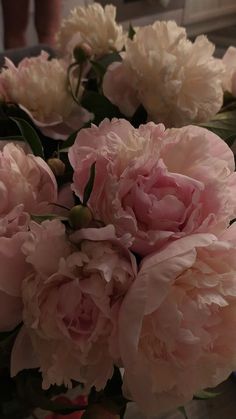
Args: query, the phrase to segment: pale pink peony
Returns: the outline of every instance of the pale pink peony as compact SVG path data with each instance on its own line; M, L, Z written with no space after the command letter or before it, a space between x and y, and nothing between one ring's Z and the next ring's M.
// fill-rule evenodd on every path
M183 238L170 244L161 251L145 258L142 262L138 277L129 290L120 310L119 327L119 337L121 356L125 371L124 380L124 391L126 396L136 401L144 412L149 415L157 415L183 405L202 389L215 386L227 378L236 366L236 276L236 229L234 225L227 234L233 236L233 242L221 240L210 234L197 234Z
M22 246L28 236L28 233L19 231L10 237L0 237L0 264L1 268L0 273L0 332L8 331L14 329L22 320L22 310L21 287L22 282L28 272L28 266L25 260L25 256L22 252Z
M83 194L83 186L87 181L92 163L96 161L96 173L94 186L89 203L95 218L99 219L106 224L113 224L119 237L127 232L131 234L133 241L132 250L142 255L150 253L167 242L195 232L218 232L225 228L235 215L236 179L233 153L223 140L207 130L199 127L189 126L179 129L165 130L162 124L149 123L134 129L128 121L115 119L111 121L105 120L98 127L94 126L80 131L74 145L69 152L70 161L74 171L74 191L81 199Z
M161 122L170 127L180 127L191 123L208 121L220 110L223 100L222 80L224 67L221 61L213 57L215 46L204 36L198 36L193 43L187 39L186 29L178 26L174 21L157 21L153 24L138 28L132 40L127 39L125 51L121 54L124 61L118 65L108 68L108 73L104 76L103 93L128 116L124 104L133 97L141 103L147 111L149 119L155 122ZM126 97L123 104L122 91Z
M225 74L223 82L224 91L225 90L231 93L236 97L236 48L231 46L227 50L224 55L222 60L224 65L225 65Z
M9 225L9 219L15 218L19 214L12 214L18 206L25 212L35 214L49 212L49 203L56 202L57 198L57 187L56 180L52 172L46 163L42 159L31 154L26 154L24 150L18 145L9 142L0 153L0 235L4 234L3 229L3 224L6 219Z
M39 57L26 58L21 61L17 67L7 58L5 67L0 74L0 90L5 100L18 104L30 117L33 121L44 134L54 139L66 139L70 133L80 128L93 117L91 114L74 102L72 96L69 92L67 84L67 66L65 62L56 58L49 60L47 53L43 51ZM81 97L83 90L81 87L79 95Z
M0 274L0 331L13 329L22 319L21 284L29 268L21 249L24 242L28 237L29 233L27 232L30 219L30 213L40 214L50 212L50 207L48 203L57 201L57 187L55 177L45 162L41 158L28 154L28 156L20 146L9 143L0 152L0 263L1 267Z
M65 232L65 228L59 220L42 222L41 226L35 223L31 223L31 237L24 245L23 249L28 263L32 266L33 272L24 280L22 288L23 302L23 316L24 326L17 338L12 355L12 375L23 369L40 366L43 376L43 387L46 388L52 384L71 386L71 379L83 382L89 388L94 385L99 389L104 387L108 378L113 374L113 361L110 354L110 341L116 329L118 310L124 295L136 275L136 263L134 258L115 236L115 231L112 225L99 229L89 229L77 231L68 239Z
M123 114L129 117L133 115L137 109L141 102L139 100L137 91L132 83L132 74L126 66L121 62L113 62L108 68L104 76L103 81L103 92L106 97L114 104L118 107Z

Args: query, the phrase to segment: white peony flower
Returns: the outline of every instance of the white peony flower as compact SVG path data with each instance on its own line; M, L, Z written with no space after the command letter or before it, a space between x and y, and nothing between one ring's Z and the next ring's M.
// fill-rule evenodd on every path
M75 45L84 45L91 50L91 55L101 56L112 51L119 51L123 48L125 39L123 32L122 26L117 24L115 20L116 16L116 8L112 5L106 5L104 9L99 3L94 3L86 7L80 6L72 10L68 18L67 18L62 21L61 28L57 35L57 41L58 47L64 54L71 53Z
M185 29L176 25L174 21L162 22L157 21L152 25L138 28L133 40L128 39L126 43L126 51L123 55L123 65L126 72L126 82L129 75L130 83L139 100L147 110L150 119L156 122L162 122L167 126L179 127L194 122L203 122L208 120L218 112L221 107L223 99L222 80L224 66L221 61L213 58L214 47L205 36L198 36L193 44L187 37ZM105 94L112 100L112 90L105 85ZM116 86L117 90L122 91L122 86ZM116 103L119 95L115 96Z
M71 95L68 90L67 81L67 70L66 65L63 60L53 59L49 60L47 53L43 51L40 56L31 58L24 58L17 67L8 59L6 59L6 66L0 74L0 91L6 101L14 102L24 109L45 134L54 137L52 132L56 131L55 138L59 138L64 139L64 137L87 121L87 111L77 105L73 100ZM80 93L82 95L82 87Z
M230 46L227 50L223 57L222 61L225 66L225 75L223 81L223 86L224 90L229 92L236 96L236 48L232 46Z
M66 84L66 68L59 59L48 60L48 54L44 52L39 57L23 60L17 69L7 58L6 61L7 68L3 69L1 76L1 80L6 87L6 90L12 101L20 104L30 111L35 118L44 123L52 114L67 116L71 111L74 104L71 96L68 92Z

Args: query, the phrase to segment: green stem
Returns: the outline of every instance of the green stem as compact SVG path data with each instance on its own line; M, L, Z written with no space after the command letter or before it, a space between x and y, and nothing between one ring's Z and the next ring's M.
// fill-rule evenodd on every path
M73 87L71 81L71 73L74 68L75 67L79 64L75 63L72 63L68 68L67 75L67 80L70 88L70 92L74 101L80 106L80 103L75 95L73 91Z
M79 67L79 73L78 80L76 88L75 93L76 98L78 98L78 95L81 82L83 70L83 67L82 63Z

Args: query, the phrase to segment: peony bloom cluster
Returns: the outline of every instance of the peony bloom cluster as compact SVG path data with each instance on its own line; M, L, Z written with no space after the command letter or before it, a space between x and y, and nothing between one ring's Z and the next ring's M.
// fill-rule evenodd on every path
M79 6L70 12L70 16L62 21L61 28L57 35L57 41L59 50L64 54L70 54L76 46L85 47L87 52L89 50L92 56L99 57L113 51L119 51L123 48L125 39L123 32L122 26L116 23L116 8L112 5L107 5L103 8L99 3L94 3L85 7Z
M1 266L0 277L0 331L9 330L13 329L22 319L21 285L22 281L28 272L28 268L23 254L21 249L24 242L28 237L28 230L30 214L41 214L48 213L50 208L49 204L57 201L57 187L55 177L45 162L40 158L24 152L22 148L9 142L0 153L0 194L1 198L0 211L0 262Z
M22 141L28 133L22 129L18 143L3 141L0 150L0 333L7 332L0 345L9 357L8 371L12 378L24 370L34 379L31 369L37 369L46 398L61 390L58 386L71 388L76 384L81 385L86 398L82 403L78 417L118 418L129 400L136 402L146 416L152 417L183 405L202 389L219 385L236 367L236 223L236 179L234 155L226 143L214 133L202 127L221 109L224 89L236 96L236 49L231 47L221 61L213 57L214 47L205 36L200 36L193 42L187 39L186 31L174 22L159 22L137 29L132 39L128 39L115 20L116 10L114 6L94 3L85 7L77 6L63 22L57 37L58 47L65 59L50 59L44 51L37 57L24 60L16 67L9 59L0 74L0 97L6 117L6 131L11 131L11 103L18 105L28 116L27 121L38 127L38 138L32 138L32 148L40 142L47 160L34 156ZM232 111L227 115L221 113L215 125L221 133L225 124L231 141ZM92 118L101 124L83 127ZM102 119L123 114L127 119ZM19 384L20 400L28 403ZM116 56L118 60L122 59L105 68ZM46 136L57 140L48 142Z
M0 91L5 100L11 102L18 104L21 108L27 112L34 122L41 130L44 134L56 139L66 139L70 133L79 128L86 122L91 119L91 115L84 109L76 104L68 90L67 81L67 71L66 64L61 60L55 58L50 60L47 52L42 52L40 56L36 57L23 59L17 67L8 59L6 59L6 65L0 74ZM83 93L81 89L80 95Z
M125 372L124 381L125 393L129 398L136 400L146 414L155 415L185 404L201 389L216 386L230 375L236 364L236 282L235 278L236 264L236 229L233 225L219 240L212 234L194 234L174 242L159 252L149 256L143 260L137 279L129 291L122 307L119 321L121 357L123 361Z
M112 121L104 120L99 127L94 126L80 131L74 144L69 151L69 158L74 171L74 179L73 190L82 199L84 181L88 179L91 164L96 162L96 179L89 203L94 216L106 224L115 225L117 235L121 236L128 232L132 238L132 250L142 256L159 249L167 243L189 234L210 232L217 233L223 230L235 216L236 179L234 157L228 146L218 137L204 128L189 126L178 129L165 130L162 124L149 123L136 129L126 120L113 119Z
M112 355L124 369L124 393L127 398L135 401L147 415L157 415L184 404L203 388L215 386L227 378L236 365L236 279L236 226L227 227L235 215L235 167L233 154L229 148L219 137L205 129L194 126L166 130L162 124L149 123L134 129L127 120L111 120L105 120L97 127L81 130L69 152L70 161L74 171L74 191L81 199L83 191L81 186L88 178L91 165L96 161L96 177L89 204L95 218L106 224L114 224L118 237L128 233L130 237L128 246L139 258L140 263L136 278L131 284L120 307L118 318L117 346Z
M29 273L25 278L22 284L23 319L24 325L16 340L12 355L12 373L15 374L21 370L40 366L43 376L43 385L46 389L52 384L71 386L71 379L84 383L88 390L95 385L97 389L102 389L113 373L113 361L110 348L113 336L116 330L118 311L123 298L136 275L136 264L135 259L116 237L113 226L108 226L98 229L94 228L75 232L69 239L66 233L64 224L57 220L44 222L40 225L35 223L30 224L29 238L24 242L22 249L29 267ZM29 357L22 355L31 352Z
M223 84L224 90L229 92L236 96L236 48L231 46L228 49L224 55L222 60L224 65L225 65L225 75L223 80Z
M213 58L214 45L209 42L205 36L198 36L193 43L187 39L185 28L179 27L174 21L162 22L158 21L151 25L138 28L133 39L126 40L126 49L122 54L123 62L112 64L104 78L103 89L104 93L113 103L117 105L124 114L128 116L134 113L138 104L142 104L147 111L150 120L163 123L169 127L179 127L194 122L203 122L212 118L221 108L223 99L222 80L224 67L220 60Z
M72 190L82 201L88 180L91 175L91 167L95 162L95 177L88 203L93 219L88 228L72 228L71 219L50 219L39 223L29 220L29 214L37 210L44 212L51 201L56 199L55 179L47 165L38 158L25 154L20 147L10 144L3 149L0 161L0 189L3 198L1 223L8 225L0 238L0 331L11 330L23 320L23 325L15 340L11 356L11 376L24 369L39 368L42 373L44 390L55 384L71 387L73 381L82 382L87 392L92 386L101 391L113 374L114 364L124 369L123 395L136 402L146 415L157 415L184 404L203 388L214 386L224 380L236 366L236 227L228 224L236 217L234 157L227 144L216 135L203 128L191 125L181 128L165 129L163 124L148 123L135 129L128 121L121 119L105 120L99 125L81 130L69 152L69 159L74 172ZM68 186L64 185L63 197L69 194Z

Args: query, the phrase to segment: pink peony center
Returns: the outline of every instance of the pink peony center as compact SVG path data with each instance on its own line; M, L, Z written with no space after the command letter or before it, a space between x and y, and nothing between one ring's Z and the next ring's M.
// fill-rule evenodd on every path
M96 322L99 314L98 309L92 300L89 296L83 294L77 304L73 308L71 312L64 314L63 321L67 329L71 336L77 335L77 337L80 335L90 335L96 327Z
M199 203L203 187L202 183L196 181L186 176L175 173L169 173L162 162L159 162L151 168L143 166L141 170L134 170L131 174L129 171L129 177L123 179L120 191L120 196L122 204L124 210L132 215L136 219L139 229L144 231L149 230L162 230L175 232L179 232L184 230L188 222L190 215L196 208Z

